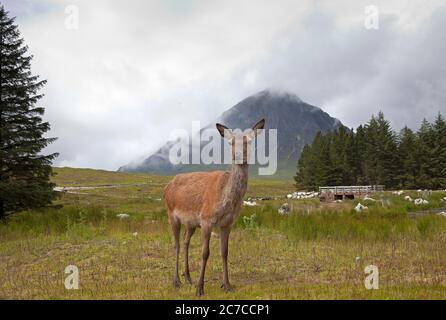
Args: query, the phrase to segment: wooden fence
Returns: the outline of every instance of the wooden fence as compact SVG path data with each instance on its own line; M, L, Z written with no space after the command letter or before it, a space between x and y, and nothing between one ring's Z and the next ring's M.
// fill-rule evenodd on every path
M377 192L384 191L384 185L368 185L366 186L335 186L319 187L320 200L324 201L328 201L349 199L353 199L357 196L363 196L372 193Z

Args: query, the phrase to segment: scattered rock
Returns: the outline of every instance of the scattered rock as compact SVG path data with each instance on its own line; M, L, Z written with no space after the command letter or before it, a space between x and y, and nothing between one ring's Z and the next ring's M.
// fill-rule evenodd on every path
M397 195L399 196L403 194L405 192L402 190L398 191L393 191L392 194Z
M430 203L426 200L421 198L418 198L414 200L414 204L417 205L429 204Z
M446 212L442 211L443 212L439 212L436 214L444 217L446 217Z
M258 204L254 201L253 201L247 200L249 201L245 201L243 202L245 206L255 206Z
M362 199L365 201L371 201L375 202L376 200L372 198L367 195Z
M315 191L310 191L312 192L293 192L292 194L288 194L286 197L289 199L308 199L315 198L319 196L319 193Z
M138 235L138 232L134 232L132 235L135 237L139 236Z
M354 208L356 212L362 212L364 210L368 209L368 207L363 205L360 203L359 202L355 208Z
M279 209L278 208L278 212L281 216L282 215L288 214L290 210L289 205L288 203L284 203L284 205L283 203Z
M278 199L278 197L264 196L260 197L250 197L246 200L251 201L259 201L270 200L274 200Z
M411 202L413 202L413 199L411 197L407 195L407 196L404 197L405 200Z
M129 215L125 213L122 213L118 214L115 216L122 220L125 219L129 218Z

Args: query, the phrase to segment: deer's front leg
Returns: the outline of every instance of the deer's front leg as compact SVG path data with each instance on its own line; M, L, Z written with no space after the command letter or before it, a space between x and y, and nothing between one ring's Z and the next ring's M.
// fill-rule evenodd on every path
M185 268L184 275L186 280L189 284L193 284L190 276L189 265L189 250L190 240L195 231L195 227L186 227L186 230L184 242L184 246L185 264Z
M204 280L206 265L209 255L210 251L209 250L209 244L212 230L213 229L207 226L202 226L202 262L201 271L198 283L197 282L196 296L200 296L204 294Z
M228 244L229 236L231 229L230 225L229 227L221 227L220 240L221 254L222 258L223 268L223 280L222 287L226 292L233 291L233 290L229 282L228 269L227 263L228 251Z

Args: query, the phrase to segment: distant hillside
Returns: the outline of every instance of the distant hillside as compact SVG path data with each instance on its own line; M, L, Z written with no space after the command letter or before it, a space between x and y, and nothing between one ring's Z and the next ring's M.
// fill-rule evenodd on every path
M278 141L278 171L274 178L282 177L289 178L294 173L297 161L304 146L312 141L318 131L327 132L342 126L341 122L317 107L304 102L294 94L287 92L281 92L270 90L265 90L246 98L225 112L217 119L206 127L214 127L216 122L220 122L231 128L239 128L243 130L249 128L263 117L266 121L266 129L277 129ZM208 170L227 167L227 165L172 165L169 161L169 151L173 143L169 141L156 152L148 157L141 164L121 166L118 171L131 172L151 172L165 174L171 174L181 172L201 170Z

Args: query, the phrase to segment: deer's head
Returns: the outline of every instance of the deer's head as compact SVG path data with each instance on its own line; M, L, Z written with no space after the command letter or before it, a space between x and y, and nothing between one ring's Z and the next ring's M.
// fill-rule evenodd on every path
M221 124L217 123L216 126L220 134L223 138L227 139L231 148L232 162L238 164L247 164L250 157L251 146L252 142L264 127L265 123L265 119L262 119L253 126L252 129L246 130L243 132L237 132L238 130L232 130Z

